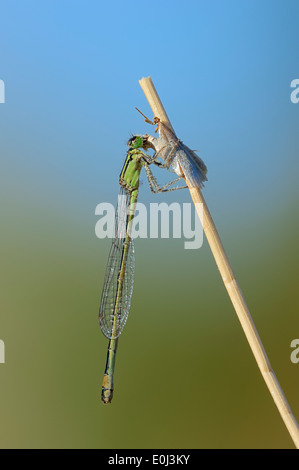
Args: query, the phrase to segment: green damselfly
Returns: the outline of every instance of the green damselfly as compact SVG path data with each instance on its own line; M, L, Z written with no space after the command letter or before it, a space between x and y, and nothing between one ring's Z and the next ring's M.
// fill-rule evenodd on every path
M113 395L114 369L119 336L122 332L128 318L133 290L135 261L133 240L131 236L133 223L139 190L139 182L141 170L145 168L151 191L155 193L170 191L181 189L180 187L170 187L181 178L178 178L162 187L159 186L149 167L153 163L158 166L164 165L157 161L158 153L151 157L142 151L141 147L147 150L148 146L145 140L140 136L133 136L128 142L129 148L119 181L121 188L116 211L114 235L109 255L105 277L99 313L99 321L103 334L109 339L106 364L102 388L102 400L105 404L111 402Z

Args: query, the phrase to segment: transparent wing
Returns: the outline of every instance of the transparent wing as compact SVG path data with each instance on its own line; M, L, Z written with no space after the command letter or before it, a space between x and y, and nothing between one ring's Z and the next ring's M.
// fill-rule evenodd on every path
M146 136L146 140L154 147L157 153L168 165L170 165L176 174L181 177L183 176L191 187L203 187L205 181L207 181L207 168L203 161L195 152L178 140L177 136L161 122L159 124L159 138L157 139L150 136Z
M207 182L207 167L199 156L193 151L181 142L180 141L178 148L175 153L175 158L173 164L179 162L181 169L182 169L187 181L189 182L192 187L197 187L202 188L206 180Z
M133 289L135 264L134 244L128 232L128 209L130 202L130 197L123 188L119 197L115 220L115 234L110 251L107 265L99 313L99 320L102 332L108 339L116 339L122 332L127 320L130 308Z

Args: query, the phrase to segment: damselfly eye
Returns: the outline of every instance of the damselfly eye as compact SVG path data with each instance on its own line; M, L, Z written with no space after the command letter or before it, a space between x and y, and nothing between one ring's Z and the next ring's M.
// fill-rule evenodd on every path
M143 140L141 136L136 136L135 139L134 144L133 144L135 148L139 148L143 146Z
M135 149L143 147L143 138L140 136L134 136L130 138L128 142L128 146Z

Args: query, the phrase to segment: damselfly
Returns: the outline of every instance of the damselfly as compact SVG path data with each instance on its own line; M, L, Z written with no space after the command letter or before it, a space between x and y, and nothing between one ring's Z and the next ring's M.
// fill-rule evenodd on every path
M207 181L207 167L200 157L192 150L180 141L177 137L159 118L155 117L152 123L141 111L136 108L145 119L145 121L153 125L157 125L156 133L159 130L159 136L158 138L148 135L143 136L146 147L150 147L155 150L156 154L165 162L160 166L169 169L171 168L180 177L177 179L184 178L189 187L203 187L205 181Z
M113 394L114 370L118 339L126 323L129 313L133 289L135 260L134 253L134 244L131 235L139 189L139 179L142 168L144 166L150 187L153 193L171 191L182 188L178 187L170 187L180 179L180 177L162 187L159 186L149 167L153 163L160 167L164 165L157 161L158 153L151 157L142 151L141 147L147 150L149 144L140 136L133 136L128 143L129 148L119 181L121 188L115 220L115 230L107 265L100 307L99 316L100 325L103 333L109 340L106 365L102 389L102 402L107 403L111 402Z

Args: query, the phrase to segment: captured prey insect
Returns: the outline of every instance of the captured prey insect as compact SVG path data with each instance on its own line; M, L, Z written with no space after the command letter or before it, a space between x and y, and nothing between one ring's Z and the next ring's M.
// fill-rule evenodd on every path
M206 180L207 182L207 167L200 157L195 152L185 145L177 137L174 132L169 129L159 118L155 117L152 123L141 111L136 108L139 113L144 117L146 122L152 125L157 125L155 132L159 131L159 136L158 138L148 135L143 136L146 147L154 149L156 153L165 162L160 166L170 170L170 166L179 177L178 180L184 178L189 187L195 187L202 188Z
M119 336L122 332L128 318L133 290L135 261L133 240L131 236L139 189L139 180L142 167L145 168L151 191L155 193L171 191L181 189L180 187L170 187L181 178L178 178L162 187L159 186L149 167L152 163L158 166L164 165L157 161L158 155L151 157L142 151L141 148L147 150L149 146L141 136L134 136L127 141L129 148L119 181L121 188L115 220L115 230L107 265L99 313L99 321L103 333L109 340L106 365L102 388L102 400L105 404L111 402L113 395L114 369Z

